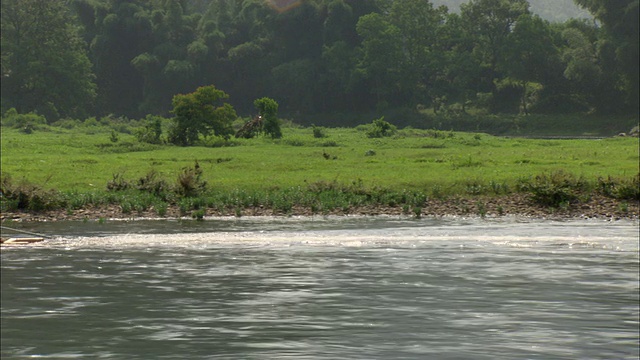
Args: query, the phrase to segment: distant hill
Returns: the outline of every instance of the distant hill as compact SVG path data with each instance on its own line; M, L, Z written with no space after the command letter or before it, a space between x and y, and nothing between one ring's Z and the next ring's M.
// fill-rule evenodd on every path
M563 22L571 18L592 18L591 14L587 11L577 6L573 0L529 0L530 6L531 4L530 11L551 22ZM470 0L432 0L433 5L446 5L451 12L458 12L460 5L468 2Z

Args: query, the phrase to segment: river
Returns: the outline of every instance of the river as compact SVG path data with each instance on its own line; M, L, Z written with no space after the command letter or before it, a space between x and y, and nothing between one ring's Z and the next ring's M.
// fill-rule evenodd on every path
M637 221L498 219L367 217L295 217L291 218L225 218L200 221L148 221L62 222L19 225L24 229L56 235L53 239L31 246L2 247L1 256L1 359L430 359L639 359L639 238Z

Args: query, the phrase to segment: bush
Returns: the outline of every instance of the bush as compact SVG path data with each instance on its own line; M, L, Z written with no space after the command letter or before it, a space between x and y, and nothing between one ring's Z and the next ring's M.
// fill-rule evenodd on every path
M395 126L384 120L384 117L374 120L367 131L367 136L370 138L377 138L388 137L393 135L397 132L397 128Z
M84 120L83 125L86 127L98 127L102 125L95 117L91 117Z
M198 195L202 193L206 190L207 184L205 181L201 180L202 171L197 161L195 161L194 167L185 167L182 171L178 176L176 192L180 195L187 197L193 197Z
M156 116L148 115L146 119L143 127L136 129L135 135L138 141L153 144L163 144L162 133L162 121L160 117Z
M323 138L327 137L326 133L325 132L325 128L312 125L312 129L314 138Z
M25 114L19 114L15 108L11 108L2 116L2 126L5 126L17 129L21 129L24 133L30 133L39 127L47 124L46 118L33 112Z
M0 190L2 205L2 211L7 211L26 210L36 212L61 208L66 204L61 194L53 190L45 190L40 187L24 181L17 185L13 184L12 179L8 176L4 176L0 182Z
M159 178L158 174L155 170L151 170L144 176L138 179L136 184L136 188L141 191L147 192L162 198L166 198L166 192L170 189L166 181Z
M614 179L609 176L607 179L601 178L598 179L598 189L601 194L617 199L626 200L640 200L640 173L633 178L628 180Z
M254 100L254 105L258 110L259 114L263 119L262 131L267 135L271 136L274 139L278 139L282 137L282 134L280 126L280 122L277 117L278 103L273 99L266 97Z
M61 119L53 123L52 126L58 127L66 129L73 129L83 123L79 120L67 118L65 119Z
M107 186L106 187L108 191L122 191L131 188L131 184L126 180L125 180L123 175L119 173L115 173L117 174L113 174L113 178L112 180L107 182Z
M524 182L522 189L531 193L531 199L537 204L555 208L563 206L567 206L576 201L581 193L587 190L588 184L581 178L577 178L573 175L560 170L547 174L537 175L533 181Z

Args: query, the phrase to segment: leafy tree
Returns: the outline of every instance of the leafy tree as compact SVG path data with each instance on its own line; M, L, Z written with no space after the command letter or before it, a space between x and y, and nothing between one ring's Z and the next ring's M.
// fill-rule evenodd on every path
M416 103L424 103L429 95L429 89L433 87L435 79L442 72L443 64L443 53L438 46L438 41L445 21L446 7L434 8L430 0L407 0L403 1L393 1L390 5L388 20L400 30L402 49L401 81L400 85L403 92L407 94L407 98L412 100Z
M391 136L395 134L397 130L396 126L384 120L384 117L379 117L381 118L376 119L369 125L369 129L367 132L367 136L371 138L378 138L387 137Z
M434 110L438 111L438 103L447 106L448 102L461 104L461 111L466 112L466 104L474 99L480 90L481 67L479 59L473 55L474 43L473 34L467 31L467 27L463 25L460 15L453 13L447 15L444 26L439 33L438 45L443 53L443 64L441 73L436 76L430 91L434 101Z
M61 117L82 117L88 114L96 94L96 88L90 62L86 53L86 45L82 40L66 2L62 0L3 0L1 6L2 59L2 107L15 107L18 112L27 113L34 110L47 117L49 121L54 121Z
M177 145L186 146L193 145L198 139L200 135L206 136L212 134L219 136L230 136L233 132L232 123L237 117L236 112L230 104L222 102L229 97L226 93L221 90L216 89L213 85L199 87L195 92L188 94L177 94L173 98L174 127L170 130L168 141Z
M278 103L273 99L266 97L254 100L254 104L263 120L263 132L268 135L269 135L274 139L281 138L282 134L279 121L277 117Z
M98 84L97 108L98 114L106 114L110 113L132 117L139 117L142 113L139 108L144 96L144 78L141 73L132 63L132 59L139 55L149 51L153 44L153 30L150 15L151 5L148 1L138 0L126 1L111 0L100 2L94 2L94 19L88 16L82 19L86 28L92 28L95 33L90 49Z
M154 144L159 144L163 143L162 134L162 118L158 116L147 115L144 126L136 130L135 134L139 142L144 142Z
M437 79L443 73L444 61L443 50L438 43L439 36L445 23L446 7L436 8L427 0L387 1L380 1L382 13L375 13L361 17L356 28L363 40L359 68L362 74L374 83L373 89L380 103L391 101L394 106L427 102Z
M278 65L271 70L273 82L272 86L274 93L279 99L283 99L285 109L293 112L303 110L313 110L314 98L313 96L317 81L317 62L310 59L298 59Z
M527 114L534 95L533 89L540 88L543 84L550 61L558 56L558 50L553 44L551 30L546 22L536 15L524 14L519 17L514 28L507 38L507 45L503 59L499 65L503 72L520 87L520 111Z
M312 98L314 102L314 109L324 112L345 110L350 111L359 111L368 109L375 104L370 95L371 91L363 74L354 71L358 62L358 46L361 40L357 32L356 26L361 16L378 10L373 0L327 0L321 2L321 13L325 14L323 24L323 40L322 53L316 68L317 74L317 80L314 84Z
M562 37L566 44L563 53L563 59L565 63L564 77L570 81L571 88L570 92L589 108L605 113L612 113L624 110L626 97L621 73L618 69L615 48L611 42L601 37L599 29L591 29L587 27L571 27L566 28L562 33Z
M605 29L611 38L615 53L615 58L621 70L626 76L622 79L626 91L627 101L633 112L637 113L639 97L640 75L640 68L638 64L640 40L639 19L639 12L640 2L636 0L573 0L579 5L589 10L597 19L601 21Z
M143 100L139 107L141 112L165 112L169 110L166 105L174 94L184 92L199 85L198 80L201 65L205 62L209 49L204 40L197 35L197 28L200 17L196 14L188 14L181 1L175 0L167 0L160 6L152 10L150 18L153 34L153 45L150 50L139 55L132 59L131 63L144 78Z
M498 69L500 61L508 47L508 37L520 16L529 13L527 0L472 0L460 6L462 19L469 33L474 34L475 42L474 54L480 61L484 70L483 79L485 90L492 93L495 101L494 105L497 105L498 90L495 79L500 80L503 76Z
M208 47L208 51L202 62L199 63L199 77L208 83L214 83L226 89L234 100L235 107L249 113L253 108L252 100L269 91L271 85L270 70L279 64L280 59L275 59L274 35L275 17L279 15L262 0L213 0L208 4L208 9L199 21L197 28L197 38Z
M324 111L346 109L356 110L357 106L356 101L364 101L365 96L360 97L356 96L356 92L353 88L354 81L352 77L357 60L356 50L344 41L337 41L329 45L324 45L321 61L317 85L318 91L314 97L314 100L319 103L315 106Z
M356 28L359 34L363 39L361 46L361 56L358 66L358 71L363 77L372 81L372 85L371 91L375 94L378 106L388 103L389 95L397 91L400 78L400 70L398 66L402 61L402 45L400 29L388 21L380 14L376 13L361 16Z
M323 44L328 45L338 41L345 41L352 33L351 26L355 27L354 16L352 7L343 0L332 0L327 5L327 15L323 23Z

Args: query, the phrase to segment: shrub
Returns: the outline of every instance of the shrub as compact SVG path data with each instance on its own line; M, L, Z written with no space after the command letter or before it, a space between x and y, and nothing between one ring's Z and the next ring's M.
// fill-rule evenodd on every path
M168 204L165 202L159 202L154 205L154 208L158 216L162 217L166 216L168 208Z
M323 142L322 142L318 144L318 146L325 147L338 147L340 146L336 141L332 140L328 140Z
M154 170L151 170L144 176L138 179L136 186L138 190L150 193L160 197L166 198L166 193L169 187L166 181L158 177L158 173Z
M202 171L197 161L195 161L194 167L185 167L182 171L178 176L176 192L180 195L187 197L193 197L198 195L202 193L206 190L207 183L201 179Z
M97 127L101 126L101 124L95 117L91 117L84 120L83 125L86 127Z
M192 212L192 218L196 219L198 221L202 221L204 220L205 212L203 209L199 209Z
M81 124L82 122L79 120L67 118L65 119L61 119L53 123L52 126L60 127L66 129L71 129L75 128Z
M598 189L600 193L606 196L618 199L631 200L640 200L640 173L633 178L628 180L614 179L609 176L607 179L601 178L598 179Z
M110 136L110 141L114 143L118 142L119 141L119 137L117 132L114 130L112 130Z
M367 136L370 138L377 138L386 137L394 135L397 131L397 127L384 120L384 117L381 118L374 120L367 131Z
M7 126L12 128L19 129L26 133L30 133L34 130L43 125L46 125L47 122L45 117L32 112L25 114L19 114L14 107L6 111L2 118L2 126Z
M107 186L106 186L108 191L120 191L129 189L131 186L128 181L125 180L123 175L119 173L115 173L117 174L113 174L113 178L112 180L107 182Z
M280 122L277 117L278 103L273 99L266 97L254 100L254 105L258 110L259 114L263 120L262 130L265 134L270 136L274 139L282 138L282 134L280 126Z
M139 128L135 131L135 135L138 141L153 144L163 144L162 135L162 121L160 117L156 116L148 115L146 119L145 123L143 127Z
M63 196L54 190L45 190L40 187L23 180L20 184L14 185L11 177L7 175L2 178L0 182L0 191L3 211L27 210L36 212L61 208L65 206L65 202Z
M582 178L577 178L571 174L561 170L536 176L532 181L528 181L524 183L522 189L531 193L531 199L537 204L554 208L566 206L579 199L579 194L587 189L588 185Z
M325 130L325 128L312 125L312 129L314 138L323 138L327 137Z

